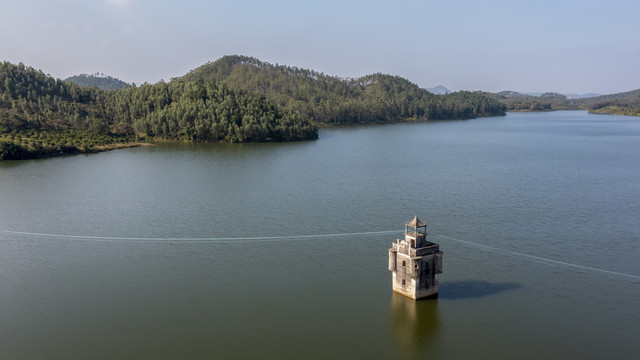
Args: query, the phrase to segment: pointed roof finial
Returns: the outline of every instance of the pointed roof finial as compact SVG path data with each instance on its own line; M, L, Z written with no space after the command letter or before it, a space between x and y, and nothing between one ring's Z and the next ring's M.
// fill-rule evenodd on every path
M427 226L427 223L420 221L416 215L411 221L405 222L406 227L407 226L410 226L415 228L420 227Z

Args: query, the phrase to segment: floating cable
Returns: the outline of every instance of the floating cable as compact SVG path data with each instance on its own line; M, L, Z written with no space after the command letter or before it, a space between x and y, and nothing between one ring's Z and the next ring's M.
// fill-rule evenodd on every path
M558 265L584 271L596 273L607 276L628 280L640 281L640 276L618 272L595 268L571 263L555 260L545 258L513 251L501 249L464 240L443 235L435 234L437 237L454 241L479 248L491 252L510 256L519 257L526 260L549 265Z
M357 236L386 235L403 233L401 231L386 231L364 232L326 234L304 235L276 236L248 237L204 237L200 238L194 237L117 237L78 235L54 234L0 230L0 234L37 237L67 239L71 240L88 241L125 242L170 242L174 241L189 242L258 242L281 241L287 241L320 238L333 238Z
M5 230L0 229L0 234L19 236L24 236L73 240L82 241L111 242L217 242L221 243L226 242L268 242L291 241L310 239L315 239L338 238L360 236L368 236L402 234L401 230L325 234L303 235L277 236L247 237L138 237L116 237L81 235L51 234L45 233L25 232ZM430 234L433 236L471 246L487 251L504 255L518 257L526 260L548 265L563 266L577 270L585 271L626 280L640 281L640 276L590 267L541 257L498 248L439 234Z

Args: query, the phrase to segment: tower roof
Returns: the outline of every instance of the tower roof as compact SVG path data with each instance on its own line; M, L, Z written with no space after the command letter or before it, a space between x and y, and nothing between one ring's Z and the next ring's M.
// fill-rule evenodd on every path
M427 226L427 223L420 221L416 215L411 221L405 222L406 227L407 226L410 226L415 228L420 227Z

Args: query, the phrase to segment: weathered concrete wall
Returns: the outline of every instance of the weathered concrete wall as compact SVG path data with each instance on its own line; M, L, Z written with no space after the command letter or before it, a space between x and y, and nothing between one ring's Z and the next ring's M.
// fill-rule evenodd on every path
M397 267L397 250L393 249L389 249L389 270L391 271L395 271Z
M409 297L413 299L418 299L426 297L436 296L438 292L438 279L437 275L442 272L442 253L439 249L439 244L431 243L426 241L422 242L423 247L417 248L413 247L411 241L413 240L415 245L415 237L409 236L405 236L405 240L397 240L389 251L389 268L393 273L392 277L393 291Z

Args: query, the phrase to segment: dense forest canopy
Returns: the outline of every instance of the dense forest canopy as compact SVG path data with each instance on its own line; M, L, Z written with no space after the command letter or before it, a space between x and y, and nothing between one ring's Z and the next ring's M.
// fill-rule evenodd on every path
M312 119L319 124L358 124L391 122L412 120L455 119L467 119L481 116L504 115L504 106L498 101L480 92L462 92L444 95L435 95L403 78L379 73L365 76L355 79L344 79L310 70L281 65L273 65L251 57L232 55L206 64L179 78L172 79L172 82L203 80L221 82L233 89L243 89L259 93L288 110L301 114Z
M89 75L87 74L82 74L69 77L64 80L75 84L80 86L91 87L96 87L103 90L118 90L129 86L131 85L119 79L99 73Z
M22 64L14 65L4 61L0 66L0 158L23 158L73 152L94 151L110 144L140 140L225 141L231 142L258 141L291 141L317 138L317 129L308 118L285 110L261 96L241 90L232 90L223 84L212 81L179 82L150 84L113 91L106 91L93 87L83 87L53 78L40 71Z
M531 96L510 92L495 94L465 91L436 95L401 77L378 73L354 79L345 79L295 67L267 63L251 57L232 55L206 64L168 82L131 86L115 78L101 74L80 75L61 81L23 64L0 63L0 160L92 151L150 140L248 142L305 140L318 138L317 126L454 119L467 119L484 116L504 115L505 110L534 111L569 109L587 109L595 112L640 115L640 90L613 95L582 99L572 99L553 93Z
M127 88L106 96L107 105L105 109L106 117L115 121L111 130L117 133L134 134L137 138L168 139L172 140L250 142L304 140L317 138L317 128L307 119L297 114L283 110L263 97L241 90L231 90L223 84L212 81L160 83L151 85L147 84L137 87Z

